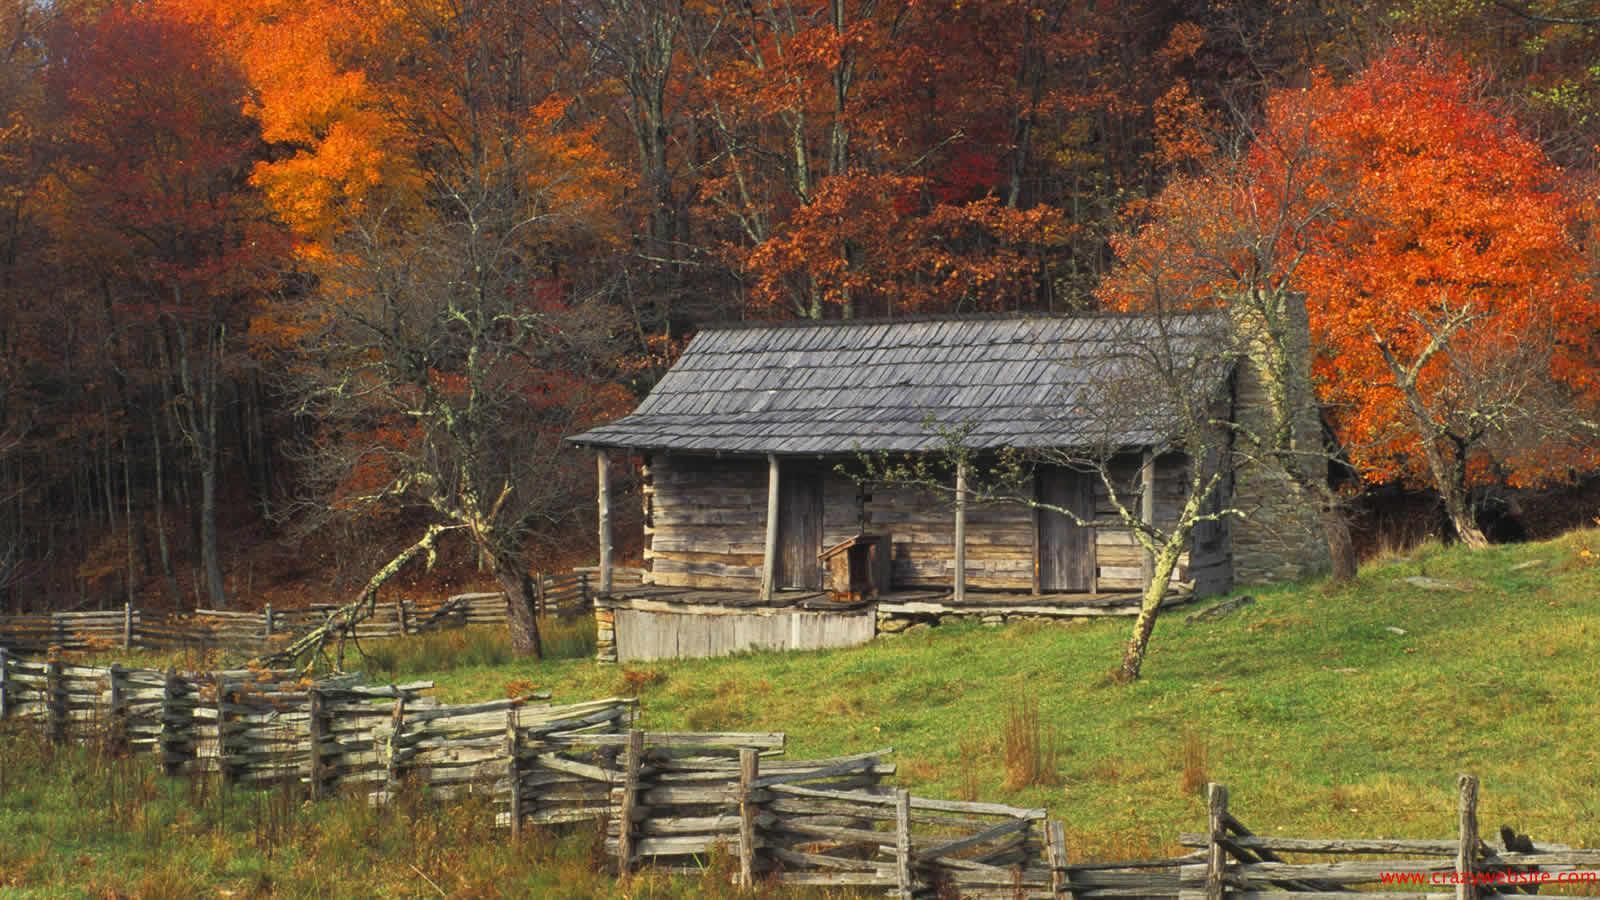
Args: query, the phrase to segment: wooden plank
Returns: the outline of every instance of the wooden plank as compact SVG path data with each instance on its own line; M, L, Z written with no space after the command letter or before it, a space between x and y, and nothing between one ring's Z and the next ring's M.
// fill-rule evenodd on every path
M1246 837L1235 836L1230 838L1231 843L1243 849L1282 852L1344 854L1378 854L1455 856L1459 842L1454 840L1360 839L1293 838L1270 836L1254 835ZM1187 847L1205 847L1209 844L1206 834L1184 833L1179 835L1179 845ZM1597 854L1596 861L1600 861L1600 851L1591 851Z
M511 834L514 841L520 841L522 833L523 810L522 805L521 774L519 761L520 753L519 707L512 706L506 713L505 750L508 785L509 789L508 808Z
M1001 823L972 835L926 848L918 853L919 863L938 859L945 856L952 855L1013 834L1028 829L1032 823L1032 819L1017 819Z
M1209 842L1206 868L1205 895L1206 900L1223 900L1225 887L1226 850L1223 842L1227 836L1225 819L1227 815L1228 795L1226 785L1211 782L1208 786L1208 820Z
M896 835L895 854L895 872L898 895L902 900L911 900L914 896L915 886L913 872L911 822L910 818L911 800L909 792L904 789L898 789L894 795Z
M620 827L616 855L619 874L626 874L631 868L635 855L633 817L639 789L639 774L644 752L645 733L636 729L629 732L622 760L623 774L618 819Z
M308 777L311 799L316 800L322 799L325 773L324 740L326 736L322 692L316 687L311 687L307 692L309 763Z
M965 600L967 575L966 567L967 481L967 461L963 455L957 461L955 489L956 493L953 544L954 561L953 596L957 603Z
M62 665L57 659L47 662L45 690L45 703L47 714L48 737L51 743L64 743L67 736L66 690L62 684Z
M1145 449L1142 455L1140 478L1141 501L1140 510L1141 521L1147 526L1155 524L1155 492L1156 470L1153 450ZM1148 585L1154 573L1154 558L1147 550L1141 555L1140 572L1140 581L1141 587Z
M765 541L761 573L761 596L764 601L770 602L775 588L777 556L778 550L780 467L778 457L774 454L768 454L767 505L766 518Z
M601 596L609 596L612 591L612 534L610 508L609 460L607 450L603 448L596 448L596 457L598 493L599 563L599 591Z
M739 846L740 886L747 888L754 886L756 869L756 829L758 810L753 791L759 777L759 751L752 748L742 748L739 752L740 773L739 798Z
M1456 900L1476 900L1479 893L1472 876L1477 869L1478 835L1477 808L1479 780L1473 775L1463 774L1458 777L1458 791L1459 845L1456 860L1457 883L1456 890Z
M1065 897L1069 900L1078 900L1071 887L1071 873L1068 867L1069 861L1065 841L1064 823L1056 820L1046 820L1046 853L1051 872L1051 897Z

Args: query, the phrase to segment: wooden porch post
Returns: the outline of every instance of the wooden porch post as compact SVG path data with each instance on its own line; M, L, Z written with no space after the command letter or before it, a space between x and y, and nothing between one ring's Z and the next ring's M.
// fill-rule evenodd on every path
M780 471L778 457L774 454L768 454L769 467L766 528L761 587L761 597L764 602L770 602L774 591L776 554L778 550L779 488Z
M610 596L612 588L612 540L610 510L609 467L608 452L603 448L597 448L596 453L598 496L598 522L599 556L598 564L600 581L599 592L601 596Z
M958 460L956 474L956 490L954 536L954 577L953 600L959 603L965 599L966 565L966 516L967 464L965 458Z
M1143 452L1141 470L1141 521L1147 525L1153 524L1155 520L1155 476L1156 470L1153 450L1147 449ZM1142 582L1147 588L1154 575L1154 557L1147 549L1143 554L1141 562Z

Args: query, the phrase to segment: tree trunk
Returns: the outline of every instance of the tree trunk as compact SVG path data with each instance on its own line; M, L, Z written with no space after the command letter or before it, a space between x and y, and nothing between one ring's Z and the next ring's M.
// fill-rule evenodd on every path
M1358 562L1348 521L1342 509L1334 502L1325 502L1321 505L1320 516L1330 553L1331 567L1330 578L1337 583L1347 582L1356 578Z
M543 660L542 638L535 612L535 590L520 554L513 550L480 545L483 554L489 558L497 581L508 598L508 630L514 652L519 656L530 656Z
M1152 576L1145 589L1138 614L1118 674L1118 680L1123 683L1131 683L1140 677L1143 661L1164 599L1182 547L1187 537L1168 541L1155 557Z
M155 526L162 579L169 599L175 609L181 605L181 592L174 573L165 522L164 509L167 500L164 487L164 467L160 434L161 425L153 409L151 413L152 454L154 469L154 502Z
M201 473L202 486L201 495L200 522L201 552L209 601L215 609L227 609L229 604L225 588L218 547L216 490L217 462L213 436L212 444L202 456Z
M1485 549L1489 544L1487 537L1478 526L1465 489L1458 485L1451 485L1441 492L1446 513L1458 540L1470 549Z

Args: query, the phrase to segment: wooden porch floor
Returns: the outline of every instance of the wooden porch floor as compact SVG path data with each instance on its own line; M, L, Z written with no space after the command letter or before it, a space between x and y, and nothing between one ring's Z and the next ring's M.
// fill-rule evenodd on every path
M786 590L776 592L770 601L763 600L757 591L643 585L620 588L601 605L618 606L640 605L731 610L796 609L820 611L843 611L876 607L878 612L894 615L989 614L1064 616L1132 615L1137 611L1140 593L1132 591L1090 593L1086 592L1035 594L1021 592L969 590L962 602L956 602L950 589L919 589L894 591L868 601L834 602L826 592ZM1163 608L1192 602L1192 593L1174 587L1163 602Z

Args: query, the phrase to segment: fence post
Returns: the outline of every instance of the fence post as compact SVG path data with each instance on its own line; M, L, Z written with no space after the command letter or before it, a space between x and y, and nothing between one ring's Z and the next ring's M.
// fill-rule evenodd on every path
M323 700L320 689L314 686L308 689L309 786L311 799L316 800L321 799L323 794L323 741L324 737L323 716Z
M8 693L9 689L8 678L10 662L7 651L4 647L0 647L0 722L8 716Z
M112 749L120 753L127 748L127 713L123 682L124 678L124 671L120 665L113 663L108 667L109 711L110 721L108 725L109 739Z
M578 575L579 582L581 609L588 609L593 607L594 599L590 587L588 573L581 571Z
M634 851L633 819L639 787L639 772L644 752L644 731L630 730L623 757L623 775L622 792L619 805L619 824L617 854L618 874L626 874L630 869L633 861Z
M388 741L386 767L386 790L391 800L400 788L400 765L398 760L399 742L403 728L406 698L402 691L396 698L391 716L391 731Z
M759 776L759 751L753 748L741 748L739 752L740 764L739 806L740 822L739 858L741 887L751 887L755 884L756 820L758 809L754 798L755 782Z
M270 639L274 634L274 625L272 604L268 603L264 605L264 637Z
M914 895L915 883L912 871L912 847L910 813L910 795L908 790L898 789L895 794L896 834L896 861L897 895L902 900L910 900Z
M395 601L395 606L396 618L399 630L399 637L405 637L407 633L407 618L405 606L406 601L402 598Z
M1223 843L1226 838L1228 797L1227 786L1217 783L1208 783L1208 851L1205 890L1206 900L1223 900L1225 889L1226 850Z
M535 598L535 611L537 616L544 616L548 614L545 575L541 572L535 574L534 578Z
M59 660L52 659L47 663L46 674L46 707L48 719L48 732L49 740L54 743L63 743L66 739L67 715L66 690L62 683L62 665Z
M1071 890L1063 823L1056 820L1047 820L1045 830L1047 860L1051 871L1051 897L1065 896L1071 900L1075 900L1075 896Z
M521 800L519 708L515 703L507 711L505 746L507 757L507 771L509 786L509 807L511 834L514 842L521 839L523 817Z
M131 603L125 603L122 630L122 649L126 650L131 649L133 634L133 608Z
M225 681L219 679L217 683L216 714L218 770L221 783L224 788L231 786L235 780L229 761L230 739L227 706L234 700L234 689Z
M181 774L182 763L193 753L192 713L183 702L187 692L174 668L169 668L164 682L161 709L161 723L160 742L163 772L170 777Z
M1464 774L1458 776L1459 841L1456 865L1457 877L1456 900L1476 900L1479 893L1473 878L1477 868L1478 836L1477 805L1479 784L1476 776Z

